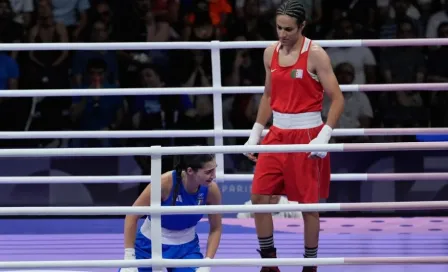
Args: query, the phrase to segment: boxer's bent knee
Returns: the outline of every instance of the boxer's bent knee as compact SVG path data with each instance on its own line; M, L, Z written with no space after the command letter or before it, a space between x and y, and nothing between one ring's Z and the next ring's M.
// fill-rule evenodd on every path
M270 202L271 197L270 195L266 195L252 194L251 196L251 200L252 204L269 204Z

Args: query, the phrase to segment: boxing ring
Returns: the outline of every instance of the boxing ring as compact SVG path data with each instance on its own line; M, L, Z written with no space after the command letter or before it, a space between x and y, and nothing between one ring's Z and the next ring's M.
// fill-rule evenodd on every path
M261 93L264 87L221 87L220 49L263 48L274 42L211 42L144 43L68 43L46 44L0 44L0 50L86 50L211 49L213 87L193 88L73 89L69 90L5 90L0 93L0 97L28 97L51 96L212 94L213 94L214 116L214 129L198 131L169 131L171 137L214 137L216 146L198 147L95 148L11 149L0 150L0 158L106 156L125 156L144 155L151 156L151 176L104 176L0 177L0 184L115 183L152 182L151 207L0 207L0 216L101 215L151 214L151 235L153 239L153 260L123 261L123 220L98 219L38 219L3 219L0 225L0 271L15 271L25 269L85 271L115 271L119 267L153 266L156 272L168 267L211 266L213 271L259 271L260 266L278 265L286 272L297 271L301 265L319 265L319 271L409 271L448 271L448 218L403 218L321 219L321 239L319 247L319 259L303 259L302 221L293 219L275 219L275 236L279 259L260 259L255 250L258 246L253 220L223 219L223 237L215 260L169 260L161 258L161 214L260 212L311 211L448 210L448 201L357 203L337 203L282 205L258 205L254 206L232 205L185 207L161 207L161 157L167 155L217 153L217 181L242 180L251 181L252 175L225 175L223 154L233 154L255 152L305 152L316 151L343 152L429 150L448 149L448 142L412 143L383 143L307 145L247 146L223 146L223 137L249 137L250 130L223 130L222 93ZM53 131L49 132L0 132L0 139L74 138L130 138L165 137L167 131ZM316 41L324 47L387 46L421 46L448 45L448 39L409 39L405 40L358 40ZM348 174L332 174L331 180L373 181L414 180L448 180L448 173L404 173L378 174L352 173ZM428 84L401 84L341 85L342 91L448 91L448 83L432 83ZM333 136L448 134L448 128L374 129L335 129ZM205 248L208 229L204 219L198 226L201 248Z

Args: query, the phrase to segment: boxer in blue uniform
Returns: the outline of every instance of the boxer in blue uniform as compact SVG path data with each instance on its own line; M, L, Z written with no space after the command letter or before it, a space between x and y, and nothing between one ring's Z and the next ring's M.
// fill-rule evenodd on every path
M199 155L184 155L174 170L164 173L161 179L162 194L161 205L166 206L174 205L179 206L212 205L221 205L221 194L217 185L214 181L215 177L216 163L213 155L197 154ZM204 214L179 214L177 215L162 215L162 252L163 258L172 259L203 259L204 255L200 252L199 240L196 231L196 226ZM151 259L151 228L150 223L151 217L147 216L141 228L137 231L137 223L140 217L139 215L126 215L124 232L125 244L125 260L140 259ZM209 214L208 219L210 227L205 258L214 258L219 244L222 232L222 218L220 214ZM150 206L150 200L151 184L149 184L132 206ZM210 272L210 267L189 267L187 268L166 268L170 272ZM143 268L121 268L121 272L151 272L153 268L145 267Z

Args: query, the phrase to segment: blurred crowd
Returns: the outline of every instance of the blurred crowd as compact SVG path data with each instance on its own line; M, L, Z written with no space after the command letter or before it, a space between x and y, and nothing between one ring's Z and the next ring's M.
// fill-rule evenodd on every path
M208 41L214 40L235 41L276 40L275 10L282 0L29 0L0 0L0 39L2 43L127 42ZM212 85L210 50L72 51L49 50L0 52L0 89L133 88L148 87L203 87ZM0 98L0 131L121 130L213 129L213 100L211 95L190 95L164 96L120 96ZM448 38L448 0L302 0L307 10L306 35L313 39L373 39ZM423 47L382 47L326 48L340 84L413 83L436 82L448 82L448 47L437 46ZM443 127L448 125L447 92L388 92L345 93L346 107L339 124L339 128L404 127ZM264 84L263 49L221 50L222 86L260 86ZM87 147L210 144L214 139L194 138L170 138L167 131L167 137L160 139L75 139L1 140L2 147ZM260 94L224 94L223 99L224 129L250 129L255 121ZM340 142L395 141L416 141L415 136L360 137L334 138ZM243 156L226 156L226 171L248 171L251 166ZM149 171L149 158L135 158L144 171ZM247 138L226 138L226 144L244 144ZM328 112L328 100L324 104L323 118Z

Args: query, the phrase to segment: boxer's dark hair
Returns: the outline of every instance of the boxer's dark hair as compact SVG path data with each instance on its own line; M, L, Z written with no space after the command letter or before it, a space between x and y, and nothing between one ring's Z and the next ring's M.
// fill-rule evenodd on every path
M306 12L304 7L300 2L300 0L285 0L279 7L276 12L277 15L286 15L294 18L297 20L297 24L300 25L306 20Z
M175 174L176 178L175 182L176 182L172 197L172 206L175 206L176 202L179 192L182 181L182 171L186 170L191 167L194 171L196 171L204 166L208 162L212 161L216 157L211 154L194 154L192 155L184 155L178 156L177 162L174 168L176 172ZM174 185L174 180L173 183Z

